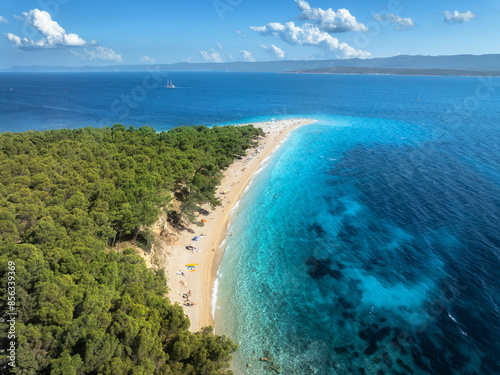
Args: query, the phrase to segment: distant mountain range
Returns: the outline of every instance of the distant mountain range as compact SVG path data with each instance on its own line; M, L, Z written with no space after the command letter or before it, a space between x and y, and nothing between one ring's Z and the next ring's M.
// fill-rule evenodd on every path
M197 63L183 63L148 65L115 65L99 67L91 66L69 67L34 66L15 66L2 71L7 72L64 72L87 71L143 71L152 68L162 71L207 71L230 72L302 72L343 67L343 69L351 68L408 69L418 69L422 75L422 70L446 70L465 71L472 74L465 75L478 75L473 72L500 72L500 54L490 54L488 55L453 55L443 56L401 55L387 58L327 60L294 60L259 62ZM350 74L363 74L352 70ZM397 74L395 73L370 73L374 74Z
M500 71L481 71L465 70L443 69L418 69L396 68L380 68L358 67L348 67L343 66L339 67L315 69L310 69L287 72L290 73L327 74L340 74L373 75L399 75L432 76L500 76Z

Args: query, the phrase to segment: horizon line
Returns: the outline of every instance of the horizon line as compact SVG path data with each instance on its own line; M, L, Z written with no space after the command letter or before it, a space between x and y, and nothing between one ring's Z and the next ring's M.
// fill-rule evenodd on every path
M14 65L7 67L0 67L0 70L7 70L15 68L28 68L32 67L47 68L95 68L118 67L131 66L144 67L160 65L176 65L180 64L205 65L219 65L239 63L246 64L272 63L291 62L301 62L324 61L350 61L355 60L368 61L378 59L387 59L401 57L448 57L471 56L500 56L500 53L494 54L478 54L462 53L464 54L440 55L431 55L415 54L417 55L401 54L384 57L356 58L307 59L292 59L274 60L252 61L241 61L243 60L231 61L212 62L208 61L198 62L178 61L180 62L166 63L162 62L150 64L138 63L139 64L129 63L120 63L105 65L32 65Z

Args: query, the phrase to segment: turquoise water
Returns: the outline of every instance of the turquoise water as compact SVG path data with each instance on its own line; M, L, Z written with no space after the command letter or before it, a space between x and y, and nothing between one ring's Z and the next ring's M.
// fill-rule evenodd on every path
M223 260L219 271L216 316L216 330L234 338L240 346L235 363L236 373L263 374L265 364L257 360L267 353L289 374L425 373L442 374L494 373L497 364L491 356L497 348L480 347L489 335L481 330L491 330L489 339L498 340L498 247L494 221L498 220L498 186L492 182L470 196L464 181L482 178L477 172L449 162L450 155L427 154L422 148L434 133L404 122L351 117L321 116L318 123L298 129L275 154L254 182L235 212ZM483 240L483 259L476 258L477 250L468 247ZM492 302L492 315L487 316L483 298ZM474 217L480 210L485 217ZM493 221L483 227L489 216ZM482 285L481 291L475 290L475 285Z
M456 160L453 151L444 149L429 151L434 131L403 122L352 117L320 116L316 124L297 129L273 156L255 180L235 211L225 254L220 267L215 315L217 331L233 337L240 346L234 365L237 373L264 374L266 364L257 359L267 355L280 365L286 374L375 374L379 373L451 374L496 373L498 366L494 354L498 347L489 347L486 342L498 340L498 237L495 226L498 221L498 184ZM473 181L482 183L472 191L467 188Z
M233 363L239 374L266 374L265 363L256 360L267 354L288 374L500 374L500 282L500 237L498 233L500 204L500 79L464 77L408 77L179 72L160 74L160 80L172 79L179 89L167 90L161 84L144 86L145 73L0 74L0 131L19 131L111 125L118 122L132 126L149 125L161 130L187 124L217 124L250 122L301 116L319 120L292 133L261 170L234 212L226 252L221 262L216 308L216 331L230 335L241 346Z

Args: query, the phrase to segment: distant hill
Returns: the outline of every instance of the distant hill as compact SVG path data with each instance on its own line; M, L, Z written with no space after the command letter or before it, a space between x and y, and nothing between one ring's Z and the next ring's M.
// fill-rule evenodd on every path
M500 71L500 54L492 54L488 55L454 55L442 56L402 55L385 58L359 59L315 60L293 60L258 62L197 63L154 64L155 70L166 71L208 71L249 72L284 72L341 67L416 69L438 69L472 71ZM44 72L99 71L144 71L152 66L146 65L113 65L101 67L90 66L72 67L26 66L17 66L4 70L11 72Z
M355 59L343 60L347 63L342 63L342 60L334 60L338 63L329 67L343 66L358 67L385 68L418 69L447 69L460 70L483 71L500 71L500 54L488 55L459 55L437 56L426 56L418 55L414 56L406 55L402 55L386 58L360 59Z
M442 69L417 69L395 68L380 68L358 67L348 67L343 66L339 67L315 69L310 69L287 72L290 73L327 74L341 74L374 75L404 75L427 76L500 76L500 71L482 71L464 70Z

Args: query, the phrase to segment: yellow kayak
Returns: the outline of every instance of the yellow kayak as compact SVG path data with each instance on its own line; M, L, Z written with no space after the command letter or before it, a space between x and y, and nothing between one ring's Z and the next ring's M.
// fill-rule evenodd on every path
M198 266L198 264L187 264L186 267L191 267Z

